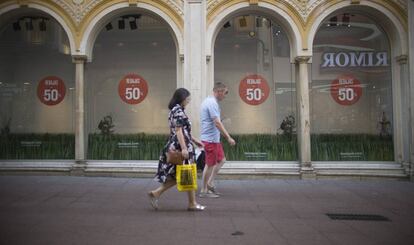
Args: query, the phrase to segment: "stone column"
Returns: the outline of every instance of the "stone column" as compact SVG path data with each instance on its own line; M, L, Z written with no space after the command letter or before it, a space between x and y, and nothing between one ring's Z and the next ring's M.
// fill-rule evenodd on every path
M193 135L198 137L199 133L199 108L203 98L201 89L203 83L205 83L206 70L205 43L206 21L206 8L205 1L201 0L185 0L185 11L184 40L184 87L190 91L192 100L189 106L188 113L191 119Z
M407 1L408 5L408 21L409 29L408 27L409 37L409 94L409 111L410 117L409 121L410 129L408 133L409 134L410 148L410 179L414 182L414 0L410 0L412 1Z
M84 82L84 65L86 61L86 56L73 56L73 61L76 65L76 69L75 84L76 82L75 91L76 91L75 106L75 164L72 169L72 175L82 175L84 169L86 165L86 147L85 122L85 100L84 93L85 89Z
M410 88L409 84L408 55L401 55L396 57L396 61L397 67L399 71L399 86L396 86L400 93L394 93L397 94L396 99L400 103L400 107L398 111L394 113L395 117L400 116L399 123L393 127L400 127L400 129L396 131L398 135L394 136L394 141L398 140L400 141L394 143L395 147L395 151L399 157L395 160L400 162L405 169L407 173L410 171L410 138L409 140L410 134L403 133L410 131L409 119L410 121L409 102L410 95L409 92Z
M312 166L311 160L310 129L310 118L309 95L309 74L308 67L311 56L300 56L296 58L296 70L297 68L296 87L297 105L298 121L297 125L298 141L299 155L301 178L316 178L316 175Z

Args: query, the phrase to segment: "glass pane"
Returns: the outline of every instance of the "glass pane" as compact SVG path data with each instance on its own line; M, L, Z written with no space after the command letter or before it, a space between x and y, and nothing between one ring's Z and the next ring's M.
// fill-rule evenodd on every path
M236 17L225 24L219 33L215 45L215 81L221 81L229 87L229 94L221 104L221 117L224 124L238 144L232 148L224 141L226 156L228 160L259 160L263 161L272 160L297 160L296 127L295 121L296 113L295 85L291 78L293 69L290 63L290 47L286 34L278 24L267 18L251 15Z
M327 18L318 31L314 43L314 54L312 64L312 79L310 96L311 102L311 122L312 160L339 160L343 161L364 160L390 161L394 160L393 141L392 79L390 59L391 55L389 42L383 30L371 19L363 15L355 13L342 13Z
M88 159L139 160L158 159L160 151L167 140L169 131L167 120L168 116L168 102L176 87L176 47L167 25L153 17L137 14L139 15L125 15L114 19L102 29L95 43L92 62L87 64L86 69L88 129L89 133L88 146Z
M0 125L1 129L0 142L0 159L74 159L74 106L75 86L74 77L75 71L70 54L69 42L66 34L62 27L51 17L39 12L32 11L23 15L15 14L9 18L6 24L0 28Z

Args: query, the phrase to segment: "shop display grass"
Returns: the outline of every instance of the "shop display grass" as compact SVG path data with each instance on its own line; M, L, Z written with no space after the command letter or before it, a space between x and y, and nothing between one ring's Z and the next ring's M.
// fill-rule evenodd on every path
M312 161L393 161L393 143L391 137L383 137L372 135L312 135L311 139ZM157 160L162 149L168 139L168 135L138 134L116 134L110 135L94 134L90 134L89 137L88 159L105 160ZM298 161L298 151L296 135L289 136L283 135L253 134L247 134L245 135L231 135L237 142L236 146L231 146L223 140L223 144L226 156L229 161Z
M311 135L311 141L312 161L394 161L393 141L391 136L385 137L364 134L352 135ZM138 134L116 134L112 135L90 134L89 138L88 159L105 160L157 160L161 150L168 139L168 135ZM75 139L73 134L9 134L0 136L0 159L74 159ZM237 143L234 147L229 146L225 141L223 145L227 159L231 161L298 161L298 151L296 134L292 136L278 135L250 134L248 135L232 135Z
M110 135L94 134L90 134L89 137L88 159L92 159L101 160L105 159L112 160L155 160L159 158L159 155L168 138L168 135L134 134L114 134ZM235 140L238 142L234 148L225 143L224 146L226 154L228 160L296 160L297 156L296 137L279 136L271 135L234 135Z
M319 135L311 135L311 147L312 161L394 161L394 155L393 140L391 136L383 136L363 134L348 135L334 134L326 135L323 134Z
M296 161L298 158L298 152L296 135L289 136L287 135L252 134L247 134L245 135L232 135L232 136L236 142L236 146L231 146L223 139L223 145L227 160L232 161Z
M0 159L74 159L75 155L75 138L73 134L8 134L6 135L0 135Z
M112 134L108 135L98 134L89 134L88 147L88 159L101 160L155 160L159 158L160 153L168 138L168 135L142 134Z

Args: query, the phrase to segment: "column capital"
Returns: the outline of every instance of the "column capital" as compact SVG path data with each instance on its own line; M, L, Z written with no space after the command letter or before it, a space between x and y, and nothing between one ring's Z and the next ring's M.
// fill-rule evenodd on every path
M86 62L87 60L87 56L85 55L72 55L72 62L78 64L82 64Z
M409 63L408 62L408 55L402 55L395 57L395 58L398 64L399 63L401 65Z
M296 63L302 64L309 63L309 61L311 58L311 56L299 56L295 57L295 59Z

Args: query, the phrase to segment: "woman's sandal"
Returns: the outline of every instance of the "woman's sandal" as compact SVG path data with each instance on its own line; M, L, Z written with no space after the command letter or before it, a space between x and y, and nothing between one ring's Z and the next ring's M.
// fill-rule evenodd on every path
M154 194L152 193L154 192L148 192L147 194L150 201L151 206L156 210L158 210L158 198L156 198Z
M202 211L206 209L206 206L203 206L199 204L195 205L197 206L192 207L188 207L188 209L186 210L191 211Z

